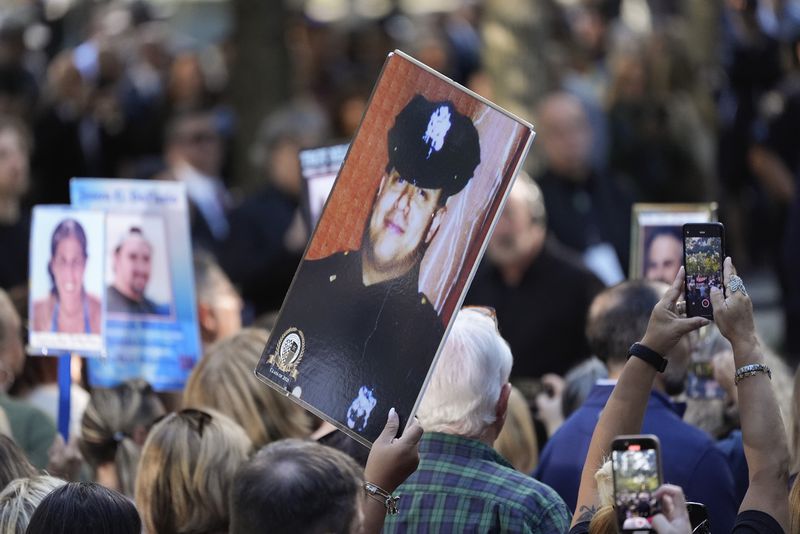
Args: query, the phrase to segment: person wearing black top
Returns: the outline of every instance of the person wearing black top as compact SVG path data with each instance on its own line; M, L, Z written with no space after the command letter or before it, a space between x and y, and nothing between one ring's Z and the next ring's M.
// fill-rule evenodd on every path
M474 305L487 305L495 308L503 337L509 344L515 357L512 378L538 378L549 372L563 375L572 367L590 355L585 330L587 311L593 299L604 287L601 281L585 267L578 257L551 237L546 237L546 215L540 190L531 179L522 173L513 186L487 249L487 257L474 278L465 302Z

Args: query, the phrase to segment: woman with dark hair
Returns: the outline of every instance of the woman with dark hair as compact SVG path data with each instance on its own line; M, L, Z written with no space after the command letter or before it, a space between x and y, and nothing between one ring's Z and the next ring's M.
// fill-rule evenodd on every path
M100 334L101 304L100 299L84 291L83 278L88 256L86 234L80 223L73 219L65 219L58 224L53 233L51 243L51 258L47 268L52 284L51 292L47 297L33 303L32 318L32 330L39 332L50 332Z
M69 483L54 490L42 500L31 518L26 534L140 534L142 529L141 519L133 503L121 494L95 483Z

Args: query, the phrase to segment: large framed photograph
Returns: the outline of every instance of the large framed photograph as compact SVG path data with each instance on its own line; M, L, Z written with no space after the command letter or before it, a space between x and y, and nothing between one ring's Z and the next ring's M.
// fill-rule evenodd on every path
M36 206L33 211L30 253L30 287L28 352L35 355L51 355L74 352L84 356L101 356L104 352L104 315L105 303L103 287L105 217L102 212L72 209L65 206Z
M459 308L511 184L533 140L533 127L400 52L389 54L364 116L283 305L275 327L255 372L260 378L369 447L380 432L393 406L404 424L414 412L455 311Z
M682 225L689 223L702 223L717 221L717 204L713 203L677 204L636 203L632 208L631 245L629 279L643 279L672 283L683 261L683 248Z

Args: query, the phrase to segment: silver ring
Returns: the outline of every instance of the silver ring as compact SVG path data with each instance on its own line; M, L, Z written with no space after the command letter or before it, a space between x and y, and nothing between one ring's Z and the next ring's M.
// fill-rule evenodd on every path
M735 275L731 275L729 280L728 289L733 293L738 292L736 291L741 291L743 295L747 296L748 294L746 290L745 286L742 280L739 276Z
M686 302L682 300L677 302L676 303L676 314L679 315L685 315L686 313Z

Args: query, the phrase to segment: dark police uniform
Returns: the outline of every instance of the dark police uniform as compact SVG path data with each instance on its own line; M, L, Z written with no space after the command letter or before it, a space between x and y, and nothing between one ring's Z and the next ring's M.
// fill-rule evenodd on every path
M426 297L418 289L418 267L403 277L368 286L363 285L360 251L337 253L321 260L303 262L298 272L292 290L292 298L287 300L274 330L278 335L295 326L304 334L305 354L299 366L297 379L289 385L289 391L299 386L302 392L300 398L313 406L321 408L340 421L346 421L351 403L357 399L362 386L369 388L376 402L361 433L373 440L385 425L388 410L393 407L406 418L410 413L444 332L440 318ZM268 345L267 351L275 351L275 345Z
M350 428L372 443L380 433L393 406L401 417L401 429L410 414L444 334L444 325L426 296L419 291L419 263L402 277L364 286L360 251L338 253L319 260L305 260L298 270L257 370L258 374L282 385L305 402ZM395 168L405 180L423 188L440 189L445 198L460 191L472 176L481 158L477 132L469 118L460 114L450 102L431 102L417 94L400 113L388 134L389 169Z

